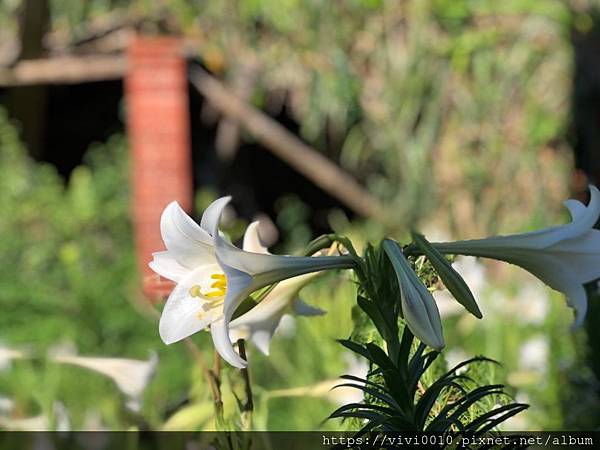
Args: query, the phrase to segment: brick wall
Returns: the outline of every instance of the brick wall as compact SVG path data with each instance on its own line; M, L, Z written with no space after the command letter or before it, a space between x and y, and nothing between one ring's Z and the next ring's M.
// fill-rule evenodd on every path
M151 258L151 253L165 248L160 237L159 223L161 212L170 201L177 200L188 212L192 206L193 191L191 173L190 132L187 85L187 69L180 42L177 38L137 36L128 47L128 73L125 80L125 91L128 135L131 153L132 207L136 249L139 268L144 280L144 293L152 297L164 296L171 290L172 285L151 272L147 265Z

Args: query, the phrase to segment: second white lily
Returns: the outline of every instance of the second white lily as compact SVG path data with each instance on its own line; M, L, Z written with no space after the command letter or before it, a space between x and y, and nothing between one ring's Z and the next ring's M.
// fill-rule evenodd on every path
M292 311L299 315L306 316L312 316L323 315L325 311L308 305L297 297L298 292L308 283L318 275L318 273L310 273L285 280L277 284L254 308L232 321L230 325L230 337L233 342L241 338L251 340L263 354L268 355L271 340L285 313ZM256 253L270 254L268 250L260 241L258 233L258 222L253 222L248 227L244 235L243 250Z
M600 230L593 228L600 215L600 193L596 187L590 186L590 200L587 206L580 202L572 199L564 202L572 217L571 223L527 233L481 239L435 244L436 248L445 253L490 258L505 261L519 266L531 273L551 287L566 294L568 305L575 309L576 315L575 326L581 325L587 312L587 299L584 284L600 278Z
M239 356L234 349L229 336L230 322L235 311L244 299L248 297L254 291L280 281L306 274L331 269L339 269L350 268L354 266L354 259L349 256L334 256L300 257L274 255L244 251L232 245L220 235L218 227L222 211L230 200L230 196L216 200L206 209L202 222L212 231L212 237L214 241L216 258L225 276L226 282L223 316L211 324L211 332L216 349L224 359L234 366L242 368L246 366L247 362Z

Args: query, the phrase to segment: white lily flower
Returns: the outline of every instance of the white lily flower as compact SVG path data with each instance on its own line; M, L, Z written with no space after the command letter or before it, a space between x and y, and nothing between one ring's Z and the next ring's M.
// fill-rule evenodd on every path
M65 354L58 354L51 356L52 360L59 363L76 365L102 374L112 379L119 389L123 393L132 400L139 401L145 388L154 374L158 361L157 355L153 353L147 361L124 358L94 357L88 357Z
M583 285L600 277L600 231L593 228L600 215L600 193L596 187L589 186L591 197L588 206L572 198L564 203L573 218L570 223L527 233L447 243L435 243L436 248L444 253L466 255L496 259L520 266L554 289L566 294L568 305L575 309L576 314L575 327L581 325L587 310L587 297Z
M217 350L226 361L237 367L245 367L246 363L235 351L229 337L229 325L234 312L243 300L256 290L287 279L326 269L349 268L353 266L353 258L346 256L303 257L282 256L260 253L258 247L248 251L239 249L223 239L219 232L218 227L221 215L231 198L223 197L212 203L205 211L199 226L174 202L167 206L161 218L161 234L167 248L166 252L155 253L150 267L160 275L178 283L166 302L159 325L161 339L168 344L178 341L209 326Z
M297 298L298 292L319 273L311 273L285 280L279 283L251 310L232 321L230 325L230 338L233 343L239 339L250 339L263 354L268 355L270 342L283 317L291 309L299 315L311 316L322 315L325 311L308 305ZM253 222L248 227L245 233L243 245L243 251L266 254L270 254L268 250L260 241L258 233L258 222Z
M210 232L204 225L204 218L201 226L191 219L176 202L172 202L163 211L160 224L161 235L168 251L153 253L153 260L149 264L150 268L160 275L177 283L167 300L162 313L159 325L159 332L162 339L166 344L174 343L205 328L222 315L225 279L216 259L213 242Z

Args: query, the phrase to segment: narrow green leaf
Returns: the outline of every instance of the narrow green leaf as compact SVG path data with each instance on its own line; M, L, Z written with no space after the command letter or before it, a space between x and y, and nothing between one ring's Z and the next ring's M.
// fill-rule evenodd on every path
M368 411L379 412L384 413L389 415L397 412L390 408L374 404L356 403L350 403L340 407L331 413L330 417L334 417L339 416L340 413L348 412L352 413L357 412L363 412Z
M423 235L416 233L412 233L412 237L414 242L428 259L444 284L457 301L476 317L481 319L483 316L469 287L459 273L455 270L442 253L437 250L432 244L427 241Z
M349 340L344 339L340 339L336 341L345 347L350 350L362 356L372 362L375 362L371 358L371 356L367 349L363 346L359 344Z
M360 308L370 317L380 334L388 345L388 348L393 349L396 353L399 346L398 329L395 317L390 317L384 314L379 305L375 302L368 300L361 296L358 296L357 301Z
M358 377L351 375L343 375L339 377L342 379L349 380L364 384L368 386L371 386L380 390L385 393L391 394L390 390L388 389L383 385L375 383L370 380L364 378Z
M385 383L391 394L405 413L412 411L413 404L407 389L407 384L403 375L386 353L379 347L372 343L367 343L366 346L376 364L381 368Z
M449 417L451 418L460 419L461 416L466 413L469 408L473 405L478 402L485 397L496 395L501 396L505 396L507 395L501 388L497 388L486 390L482 390L475 393L474 391L470 392L460 403L461 403L452 413Z
M400 346L399 353L399 357L397 363L398 367L402 372L406 379L408 377L408 371L410 352L412 344L414 337L408 326L404 326Z
M499 363L493 359L482 356L477 356L461 362L446 372L441 378L444 378L452 375L460 369L474 363L484 362L499 365Z
M328 417L331 419L336 418L353 418L366 419L372 421L379 420L384 417L386 418L389 416L384 416L380 414L377 414L373 412L365 411L356 411L354 412L343 412L336 414L332 414Z
M368 394L387 404L391 407L395 409L399 412L402 412L401 408L395 400L389 395L381 392L376 389L371 388L366 386L352 383L343 383L337 385L332 388L332 390L337 388L348 387L360 390L367 394Z
M480 436L495 428L495 427L509 418L529 408L529 405L520 403L512 403L492 410L478 417L466 427L466 432L470 432L475 434L475 436Z

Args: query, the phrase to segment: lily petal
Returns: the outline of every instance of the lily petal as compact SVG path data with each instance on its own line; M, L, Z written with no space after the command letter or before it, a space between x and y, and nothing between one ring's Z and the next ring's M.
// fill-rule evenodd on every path
M218 264L212 264L199 267L180 280L168 299L162 313L159 325L159 332L162 340L167 344L171 344L187 337L207 327L213 321L222 316L222 306L210 308L205 301L198 297L192 297L190 290L193 286L203 286L210 285L212 274L220 272Z
M263 354L268 355L270 342L281 321L284 314L292 307L298 315L313 316L324 314L323 310L310 306L296 298L297 293L311 280L316 277L319 273L311 273L285 280L280 282L253 308L230 323L230 335L232 343L241 338L251 340Z
M60 363L76 365L102 374L112 379L123 393L129 397L134 398L140 398L148 383L154 374L158 363L158 356L153 352L147 361L124 358L96 357L89 357L73 355L56 355L52 357L53 361Z
M218 235L218 227L220 219L222 212L231 199L231 196L227 196L218 199L211 203L207 208L203 214L201 220L201 228L207 233L212 236L216 229Z
M569 210L572 220L575 221L581 218L585 212L586 208L584 204L577 200L573 199L569 199L563 203L565 207Z
M228 325L223 318L211 324L211 333L214 345L221 357L234 367L241 368L245 368L248 362L241 358L234 349L230 339Z
M564 292L567 298L567 304L575 310L575 320L571 327L572 331L573 330L583 325L584 320L587 313L588 304L587 299L587 295L585 289L582 285L578 286L573 286L565 287Z
M265 254L270 254L267 248L262 243L258 231L259 223L260 222L256 221L249 224L246 230L244 235L243 246L243 250L249 252Z
M272 319L272 327L265 327L256 331L256 332L252 334L251 339L253 343L263 354L268 356L270 352L270 344L274 333L279 324L281 317Z
M149 264L150 268L161 276L173 281L178 282L189 273L189 270L178 263L171 255L170 251L165 251L161 252L157 252L153 253L153 259Z
M179 264L189 269L193 269L199 266L207 263L214 262L214 253L211 236L200 228L183 210L177 202L171 202L162 213L160 225L162 239L171 255Z

